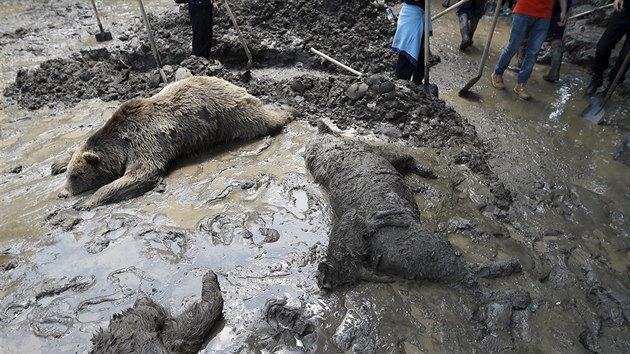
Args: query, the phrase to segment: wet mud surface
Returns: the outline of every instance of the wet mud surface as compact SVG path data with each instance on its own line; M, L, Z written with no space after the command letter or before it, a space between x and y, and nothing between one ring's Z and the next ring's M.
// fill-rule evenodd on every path
M50 176L50 163L81 143L108 119L123 100L154 95L163 87L136 7L105 1L102 15L115 40L105 43L94 42L95 25L89 5L70 2L18 2L6 6L0 35L3 95L0 99L0 197L3 204L0 223L0 350L20 352L89 352L93 334L146 295L173 315L199 301L202 277L210 269L216 273L224 300L223 315L202 352L256 352L260 350L311 352L501 352L622 353L630 351L630 191L624 165L611 157L627 132L623 107L612 111L611 124L598 132L552 119L545 122L558 136L531 124L522 112L569 109L572 101L521 103L494 92L506 105L487 99L490 91L481 91L477 100L462 103L448 94L477 69L475 59L448 49L454 21L437 23L433 63L442 99L427 96L411 85L392 79L395 56L389 48L394 31L379 4L360 1L303 1L229 2L254 57L254 68L245 71L246 56L225 12L216 17L212 60L189 57L191 34L187 11L167 1L145 1L169 83L181 72L220 77L244 88L264 102L286 104L297 109L300 115L277 136L224 146L178 163L154 190L136 199L84 211L72 209L76 199L58 199L65 176ZM407 174L403 181L415 203L423 229L449 244L462 259L479 264L517 260L521 272L509 272L499 267L479 269L478 290L473 292L433 281L397 279L386 283L364 282L327 292L317 285L318 266L326 259L331 228L337 223L332 195L315 182L304 161L305 146L317 134L314 123L325 118L350 136L405 152L439 176L435 180ZM573 150L579 156L589 135L607 134L611 148L609 161L594 152L579 157L593 161L581 166L567 154L554 159L554 145L536 140L578 140ZM308 53L311 46L366 74L358 79ZM556 90L575 89L575 80L568 77ZM599 174L591 171L613 162Z

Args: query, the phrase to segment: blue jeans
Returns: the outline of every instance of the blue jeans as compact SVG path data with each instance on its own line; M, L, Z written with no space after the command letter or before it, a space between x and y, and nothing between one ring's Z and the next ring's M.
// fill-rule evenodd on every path
M521 14L512 14L512 26L507 46L503 50L499 59L495 67L495 73L501 75L503 74L512 59L525 39L528 41L525 57L518 76L518 83L525 83L531 75L533 67L536 62L537 56L546 37L550 21L549 19L538 18Z

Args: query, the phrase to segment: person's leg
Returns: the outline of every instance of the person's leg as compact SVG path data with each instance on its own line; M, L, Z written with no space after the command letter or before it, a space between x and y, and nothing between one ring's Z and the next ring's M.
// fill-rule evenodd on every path
M529 28L525 58L519 72L516 86L514 87L514 91L520 99L529 100L531 97L525 88L525 85L530 76L539 51L546 37L549 23L549 19L545 19L530 17L529 20Z
M527 40L528 44L527 45L525 57L518 76L518 83L523 84L527 82L532 73L533 67L536 62L537 56L546 37L549 24L549 19L529 17L530 24L528 36Z
M425 55L424 50L424 38L423 38L418 58L418 63L413 73L413 82L417 85L421 85L423 81L424 77L424 67L425 63L424 56Z
M395 69L395 75L397 79L410 80L415 69L415 67L411 61L402 53L399 53L397 63Z
M609 81L608 86L610 86L614 80L615 77L621 68L626 56L630 54L630 33L626 35L626 39L617 59L614 66L610 71L608 77ZM625 70L622 74L620 79L619 84L623 83L626 75L628 71L628 68L625 68Z
M470 46L471 42L471 37L469 21L469 16L467 12L461 12L458 17L461 37L461 41L459 49L463 51Z
M625 34L623 30L626 16L620 13L614 12L609 19L608 26L600 38L597 44L594 62L591 67L592 74L592 78L586 90L587 95L593 95L601 85L603 81L603 74L608 66L610 57L613 49Z
M562 39L558 40L553 40L551 43L551 47L550 51L551 59L550 68L547 74L543 75L543 79L549 82L554 82L559 79L560 69L562 61L563 51L563 46Z
M210 1L199 1L191 0L189 3L189 13L191 21L193 33L192 46L192 55L207 58L209 59L211 42L211 33L212 29L211 22L211 6Z
M512 21L512 26L509 39L507 45L503 50L493 72L498 75L502 75L509 64L510 61L522 43L526 36L527 32L527 19L529 16L518 14L514 14Z

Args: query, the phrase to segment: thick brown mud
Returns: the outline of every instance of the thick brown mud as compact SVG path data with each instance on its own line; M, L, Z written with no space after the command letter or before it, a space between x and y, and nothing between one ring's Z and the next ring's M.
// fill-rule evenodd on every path
M247 143L230 144L178 163L156 189L138 198L84 212L71 208L80 198L58 199L65 176L50 176L50 163L81 143L108 118L124 99L150 96L163 88L136 5L109 1L99 4L105 27L115 36L112 42L95 43L96 24L88 3L23 1L3 2L1 35L0 160L0 352L88 352L92 335L145 295L175 315L199 300L201 279L208 270L216 272L225 303L222 318L202 352L296 351L301 352L501 352L622 353L630 351L630 175L626 166L612 156L630 130L627 108L618 94L612 98L605 127L592 127L576 117L587 102L579 94L588 74L581 68L563 65L562 80L553 86L542 82L538 67L529 86L536 99L525 104L504 92L493 91L485 77L474 87L472 98L458 98L456 92L475 74L487 27L482 22L470 53L458 53L457 21L449 15L435 22L432 78L440 87L440 100L392 78L395 56L389 48L395 28L388 23L383 4L352 0L229 2L254 57L254 68L244 70L247 58L225 12L216 17L212 61L189 57L191 34L187 11L166 0L145 1L169 83L180 73L217 76L241 86L264 102L287 104L301 113L281 134ZM312 124L326 118L350 136L405 152L440 177L434 180L408 175L404 180L416 203L423 229L448 242L463 259L480 264L516 259L522 272L504 277L478 280L480 291L470 292L433 281L397 279L393 284L364 282L330 292L319 290L316 269L325 258L334 217L329 194L315 182L304 161L305 145L317 134ZM311 46L366 74L359 79L309 53ZM509 31L509 19L501 19L485 73L495 61ZM589 51L580 42L568 51L568 61L585 65ZM570 40L586 40L579 28L599 28L596 21L574 23ZM527 299L512 289L526 290Z

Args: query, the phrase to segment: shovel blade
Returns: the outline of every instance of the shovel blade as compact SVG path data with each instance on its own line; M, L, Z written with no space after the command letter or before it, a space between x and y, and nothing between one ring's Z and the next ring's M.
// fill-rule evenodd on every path
M470 80L458 93L461 97L462 94L464 94L469 91L469 90L481 77L479 74L478 76Z
M426 94L437 98L438 96L438 88L436 84L422 84L421 90L426 93Z
M605 112L603 102L603 98L600 96L595 96L591 98L591 102L583 112L582 111L581 117L595 124L600 124L603 120Z
M110 32L100 32L95 35L97 42L109 41L112 40L112 36Z

